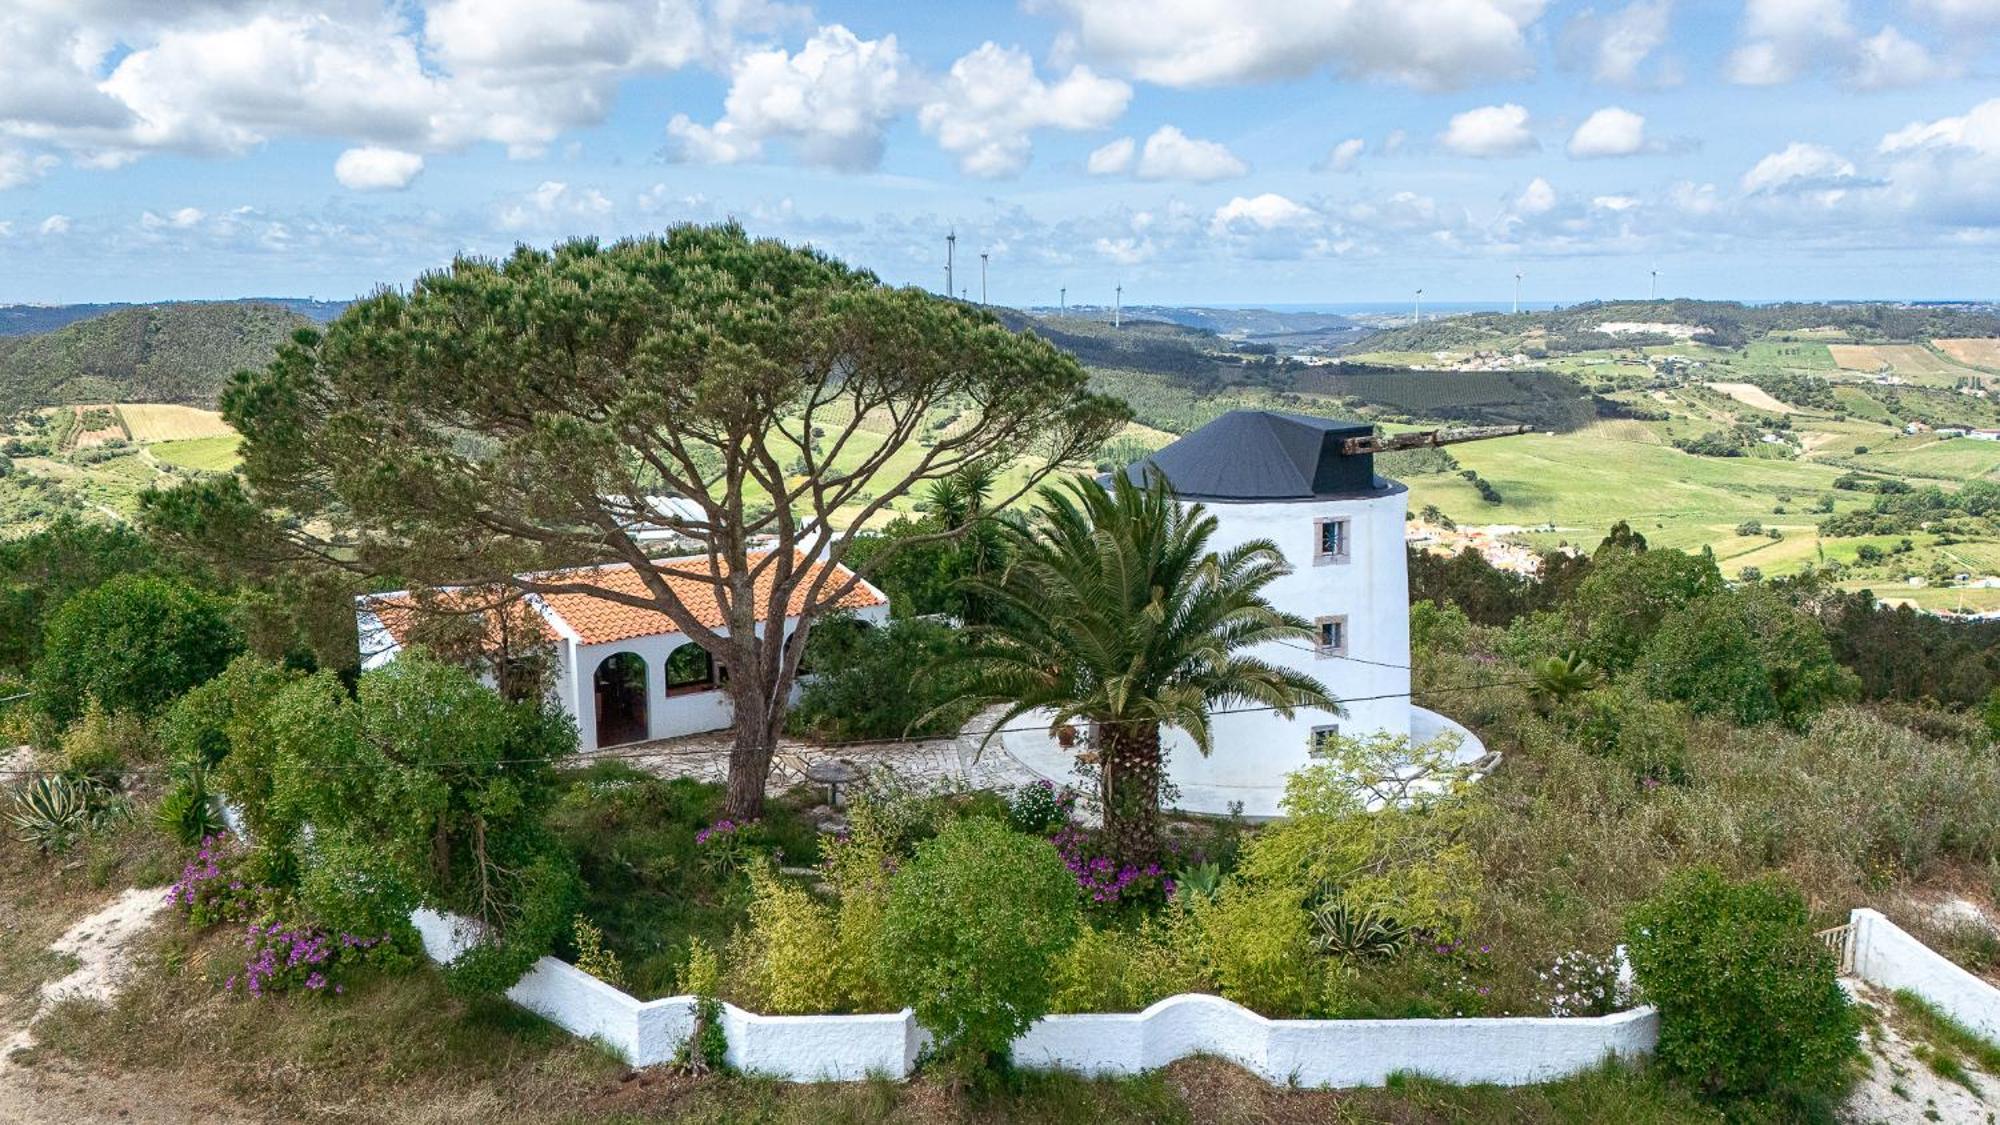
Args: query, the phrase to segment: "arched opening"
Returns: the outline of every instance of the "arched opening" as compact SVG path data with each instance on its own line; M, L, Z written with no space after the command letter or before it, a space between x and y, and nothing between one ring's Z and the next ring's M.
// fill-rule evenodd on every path
M717 667L711 655L697 644L686 643L672 650L665 660L665 689L668 696L713 690L718 684Z
M633 652L618 652L606 657L598 666L594 675L596 707L596 743L600 747L644 740L649 734L648 715L647 667L644 658Z

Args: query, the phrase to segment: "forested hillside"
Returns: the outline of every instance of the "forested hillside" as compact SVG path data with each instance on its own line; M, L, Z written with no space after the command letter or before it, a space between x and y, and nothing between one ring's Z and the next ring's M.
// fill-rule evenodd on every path
M202 303L130 307L37 335L0 338L0 415L26 406L113 402L149 402L212 406L229 375L240 368L263 365L279 343L310 319L280 307L248 303Z

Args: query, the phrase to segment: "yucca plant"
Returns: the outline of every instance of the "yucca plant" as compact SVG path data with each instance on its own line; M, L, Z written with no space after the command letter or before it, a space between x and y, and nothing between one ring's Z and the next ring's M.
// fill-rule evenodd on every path
M189 847L198 845L203 839L227 830L218 805L207 789L207 771L197 764L178 771L174 783L162 797L155 814L160 827Z
M21 840L48 854L64 854L78 842L90 827L92 812L86 785L62 776L49 775L13 787L9 793L12 803L9 818Z
M1313 910L1313 946L1323 954L1352 960L1389 959L1399 955L1407 948L1410 936L1408 928L1374 908L1356 909L1337 899L1328 899Z

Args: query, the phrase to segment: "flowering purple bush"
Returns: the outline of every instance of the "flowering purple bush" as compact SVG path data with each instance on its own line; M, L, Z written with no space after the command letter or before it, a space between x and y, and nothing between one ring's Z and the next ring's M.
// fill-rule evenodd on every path
M242 969L225 980L225 990L257 998L302 987L310 992L341 995L353 973L365 968L384 967L406 960L408 956L389 935L366 938L347 933L334 934L314 927L292 926L274 922L267 925L249 924L243 942L248 955Z
M187 910L191 925L204 927L225 921L243 921L264 914L273 896L271 890L243 877L243 865L248 853L235 838L225 833L203 837L195 856L185 864L168 897L169 904Z
M1093 905L1115 908L1121 905L1150 900L1164 901L1174 894L1174 880L1166 876L1158 862L1144 865L1120 864L1099 852L1099 842L1095 835L1072 821L1068 821L1051 836L1051 840L1077 883L1080 891Z

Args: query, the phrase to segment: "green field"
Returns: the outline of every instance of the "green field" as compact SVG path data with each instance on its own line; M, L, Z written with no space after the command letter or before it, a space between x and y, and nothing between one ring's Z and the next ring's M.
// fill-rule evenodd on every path
M237 448L240 440L234 433L224 435L158 442L148 447L146 452L161 462L185 468L203 471L225 472L233 468L237 462Z

